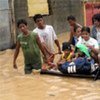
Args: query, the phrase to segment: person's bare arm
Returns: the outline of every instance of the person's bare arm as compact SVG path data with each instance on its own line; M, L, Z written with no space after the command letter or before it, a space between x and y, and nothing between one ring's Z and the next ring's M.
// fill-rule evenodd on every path
M70 31L69 41L67 42L71 43L72 41L73 35Z
M57 62L58 64L62 59L61 55L59 59Z
M48 54L51 55L52 55L52 54L48 48L47 47L45 43L44 42L42 43L43 47Z
M70 26L70 32L69 41L67 42L71 43L72 41L73 36L74 32L74 27L72 26Z
M96 54L98 55L99 51L99 49L92 48L92 51Z
M56 39L55 42L56 46L57 44L58 49L58 53L61 54L62 53L61 50L60 45L58 39Z
M46 59L47 60L46 54L43 46L38 35L36 35L36 40L39 47L41 51Z
M94 46L87 45L87 47L91 49L91 50L94 54L98 55L99 51L100 50L93 47Z
M18 42L17 41L15 52L14 54L13 65L14 68L17 69L16 60L18 56L20 47L20 43Z

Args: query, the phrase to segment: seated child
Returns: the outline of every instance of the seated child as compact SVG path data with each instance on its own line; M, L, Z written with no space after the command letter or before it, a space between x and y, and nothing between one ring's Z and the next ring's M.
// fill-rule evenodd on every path
M69 62L71 61L74 55L74 53L72 49L71 50L71 46L70 43L66 42L62 43L62 49L63 53L60 58L57 64L58 66L66 62L66 61Z
M97 56L99 52L99 45L97 41L98 40L93 39L95 38L90 37L90 28L88 27L83 27L81 31L81 37L80 37L78 42L76 43L79 44L83 44L87 46L89 50L91 57L96 61L94 62L98 62L98 57Z
M58 68L62 73L67 74L65 73L70 73L85 74L89 74L95 70L97 68L94 66L94 62L91 58L87 47L83 44L77 44L76 47L75 51L77 52L76 58L75 58L70 62L66 62L64 63L59 66L58 67Z
M62 43L62 49L63 53L60 58L57 64L56 64L53 62L55 55L59 54L57 53L56 53L50 56L49 57L46 63L48 64L49 68L51 68L56 69L57 67L58 66L66 62L67 61L69 61L70 62L73 57L74 53L71 49L70 43L66 42ZM44 65L43 69L45 69L45 65L46 66L44 63L43 67Z

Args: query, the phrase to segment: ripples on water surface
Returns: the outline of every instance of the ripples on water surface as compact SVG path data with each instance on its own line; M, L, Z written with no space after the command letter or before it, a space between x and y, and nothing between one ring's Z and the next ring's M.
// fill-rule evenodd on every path
M37 73L29 75L24 75L23 68L23 62L22 51L20 54L17 61L18 63L18 71L14 70L12 67L12 62L14 51L15 50L8 50L0 52L0 100L100 100L100 82L99 80L95 82L91 79L85 79L71 78L63 77L49 76L39 75L39 73ZM64 34L60 39L61 43L64 39L65 41L66 36Z

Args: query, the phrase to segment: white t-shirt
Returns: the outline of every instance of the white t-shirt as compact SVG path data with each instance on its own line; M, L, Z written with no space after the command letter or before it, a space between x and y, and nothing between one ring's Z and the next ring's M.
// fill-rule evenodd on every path
M38 33L38 34L40 38L41 42L45 42L46 45L53 54L54 52L54 42L57 38L57 37L54 30L52 26L48 25L46 25L44 29L39 29L38 27L33 30L33 32Z
M79 37L79 42L78 40L77 44L83 44L92 46L96 49L99 49L99 45L97 41L98 40L93 39L95 38L90 37L88 41L86 41L81 37Z

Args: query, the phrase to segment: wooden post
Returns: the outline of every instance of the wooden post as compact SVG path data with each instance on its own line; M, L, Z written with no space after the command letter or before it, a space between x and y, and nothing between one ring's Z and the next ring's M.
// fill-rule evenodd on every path
M12 37L12 41L14 45L16 42L16 28L15 17L14 8L14 4L15 0L11 0L11 22L12 20L11 25L11 31L12 35L11 33Z
M84 20L84 26L86 26L86 10L85 3L86 5L86 0L83 0L83 8Z

